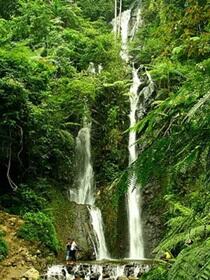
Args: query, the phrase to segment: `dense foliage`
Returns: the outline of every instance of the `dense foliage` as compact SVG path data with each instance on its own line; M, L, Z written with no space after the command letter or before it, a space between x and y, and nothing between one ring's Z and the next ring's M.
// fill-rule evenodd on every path
M92 116L94 124L93 129L93 153L94 161L101 161L102 155L104 160L96 168L97 182L109 182L116 178L125 166L126 157L118 146L126 144L121 134L127 127L125 122L120 122L127 116L127 106L123 106L127 98L123 95L127 90L125 79L126 71L119 57L120 44L113 40L110 21L114 14L114 1L100 1L96 4L92 1L80 1L72 2L60 0L47 1L41 0L32 1L22 0L15 1L0 1L0 111L1 115L0 122L0 164L1 174L0 203L2 208L10 212L23 215L27 221L29 215L35 214L48 208L51 202L50 192L53 186L58 185L61 192L65 192L72 185L75 171L74 166L75 138L83 123L84 116L88 117ZM31 232L26 223L27 232L21 236L34 235L30 238L39 240L38 233ZM111 121L108 127L105 123L107 118ZM55 250L55 245L48 246Z
M139 180L143 187L156 182L161 185L162 192L167 210L164 219L166 223L166 232L164 238L155 251L158 257L165 252L170 251L175 259L164 270L164 266L157 267L142 279L206 279L210 276L209 248L210 226L209 222L210 198L209 172L210 162L210 144L209 140L210 132L209 118L210 114L210 79L209 72L210 62L209 58L210 52L210 11L208 1L198 1L194 0L186 1L157 1L149 0L143 2L142 14L143 24L140 28L137 38L131 47L131 51L137 63L145 64L156 84L156 96L150 109L145 117L137 123L136 129L139 135L138 143L143 149L135 165Z
M26 222L21 229L19 235L27 239L40 241L54 251L58 251L58 241L50 214L45 214L51 198L49 194L54 183L63 192L73 183L75 137L83 124L84 116L92 119L92 139L94 168L97 186L103 186L114 182L111 187L116 190L112 198L115 204L119 204L119 197L123 197L127 187L127 173L122 171L127 167L127 146L128 110L129 71L119 57L120 44L113 39L110 22L114 15L114 0L83 0L73 1L57 0L47 1L41 0L29 1L25 0L5 1L0 0L0 139L1 143L0 154L0 199L1 207L11 212L23 215ZM209 143L210 127L210 74L210 13L208 0L143 0L141 13L143 22L135 39L130 46L130 52L136 65L144 65L151 75L155 83L155 97L146 114L137 124L135 128L138 133L138 142L141 152L133 167L143 188L156 183L160 185L162 200L155 205L167 210L161 222L167 224L163 239L154 252L158 259L165 251L169 251L173 257L167 264L163 262L142 278L145 279L208 279L210 272L209 254L210 250L210 229L209 218L210 202L209 185L210 147ZM6 256L7 247L0 237L0 255ZM123 1L123 10L135 1ZM114 184L119 178L120 184Z
M52 221L47 215L42 212L33 213L29 212L23 216L25 222L20 228L17 235L27 240L33 241L37 241L44 245L50 249L55 252L57 252L59 248L59 243L57 239L55 229L52 223Z

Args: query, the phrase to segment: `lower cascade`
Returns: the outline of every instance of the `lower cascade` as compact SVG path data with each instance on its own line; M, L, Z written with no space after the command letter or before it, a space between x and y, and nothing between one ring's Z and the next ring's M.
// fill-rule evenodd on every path
M107 249L106 244L103 228L103 222L101 212L99 208L94 206L88 206L89 212L91 217L93 228L96 234L96 256L97 259L107 259L109 258L109 254Z
M86 204L89 211L96 240L96 244L94 244L95 255L98 260L104 259L108 259L109 255L106 244L105 239L103 228L103 222L101 213L100 209L95 206L95 199L94 194L95 190L94 179L94 174L91 159L91 143L90 139L91 131L91 124L84 121L84 127L80 129L76 141L76 159L77 174L75 183L76 187L70 190L70 200L75 202L78 204Z
M142 263L142 264L137 263L117 264L108 264L110 263L99 264L81 263L74 266L66 268L65 266L61 265L56 265L49 267L47 273L41 277L41 280L71 280L75 279L94 280L116 280L122 277L126 280L127 279L137 279L146 272L150 270L150 265Z

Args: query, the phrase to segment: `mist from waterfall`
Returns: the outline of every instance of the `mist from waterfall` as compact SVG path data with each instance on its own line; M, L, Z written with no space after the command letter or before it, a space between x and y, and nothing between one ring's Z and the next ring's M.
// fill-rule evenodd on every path
M95 246L96 250L95 254L98 260L103 259L108 259L109 255L105 240L103 228L103 222L101 213L100 209L95 206L95 193L94 174L91 159L91 124L84 121L84 127L79 130L78 135L76 139L76 163L77 175L75 181L76 187L69 190L70 196L70 200L75 202L78 204L87 204L88 209L90 214L92 224L95 235L97 246Z

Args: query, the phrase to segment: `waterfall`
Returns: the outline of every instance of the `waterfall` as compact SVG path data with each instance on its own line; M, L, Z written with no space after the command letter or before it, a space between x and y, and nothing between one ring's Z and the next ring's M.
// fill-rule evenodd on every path
M127 40L128 42L129 28L129 23L131 16L131 10L125 10L121 15L120 19L121 35L121 42L122 40L121 47L121 52L120 54L122 59L128 63L129 59L128 51Z
M136 259L143 258L144 256L143 236L142 231L142 225L140 209L141 199L140 186L136 182L136 177L135 173L130 174L128 190L127 199L128 197L128 211L129 233L129 242L130 246L129 253L129 258ZM138 89L140 84L141 84L140 80L138 76L138 69L133 68L133 83L130 89L130 112L129 116L130 120L130 127L128 148L129 150L129 166L136 160L138 156L136 144L136 132L132 129L135 125L137 121L136 115L138 107L139 102L139 98Z
M97 250L97 259L108 259L109 257L108 251L106 245L104 233L103 228L103 222L101 212L99 208L92 206L90 206L88 207L92 222L93 228L96 234Z
M146 70L146 76L147 84L143 86L139 93L139 87L145 83L145 80L141 81L138 74L141 67L137 69L133 66L132 75L133 81L130 89L130 93L129 97L130 101L130 112L129 116L130 122L130 127L128 148L129 152L129 165L136 161L138 157L138 152L136 142L136 131L131 129L136 125L137 121L143 117L146 113L146 109L151 100L152 93L154 92L154 84L150 75ZM129 233L129 259L139 259L144 258L144 251L143 234L141 214L141 195L140 186L137 182L137 178L134 172L130 174L127 198L128 202L128 211ZM141 95L141 103L139 100Z
M130 122L130 127L128 148L129 152L129 165L136 161L138 154L136 142L136 132L132 128L136 125L137 121L145 115L146 109L146 105L154 90L154 85L152 80L148 72L146 70L146 79L148 84L142 87L144 88L139 92L139 87L144 83L140 80L139 75L140 67L136 70L133 64L132 75L132 84L130 90L129 98L130 102L130 112L129 116ZM140 186L137 182L136 174L133 171L129 176L129 181L127 197L128 210L129 236L129 259L139 259L144 258L144 252L143 235L141 213L141 195ZM129 9L123 12L120 17L115 17L112 23L114 28L113 30L115 33L116 29L117 24L121 29L121 58L128 64L130 60L128 49L128 41L133 39L137 30L139 26L142 22L141 17L141 10L142 9L138 8L134 23L132 16L134 10ZM140 95L142 100L140 103Z
M97 245L95 254L97 259L105 259L109 258L108 250L107 250L103 228L103 224L102 217L100 209L95 206L95 195L94 197L95 192L94 175L93 169L91 161L91 143L90 139L91 131L91 124L84 121L84 127L80 129L78 135L76 139L76 156L77 160L76 165L78 174L77 174L75 182L76 188L69 190L70 196L70 200L75 202L78 204L87 204L90 215L92 222L93 229L95 234L96 240Z
M91 126L90 124L85 122L84 127L79 130L76 140L76 169L77 175L75 181L76 188L74 189L70 189L70 201L74 201L78 204L85 204L94 205L95 201L94 194L95 190L94 181L94 175L91 160L91 150L90 136Z

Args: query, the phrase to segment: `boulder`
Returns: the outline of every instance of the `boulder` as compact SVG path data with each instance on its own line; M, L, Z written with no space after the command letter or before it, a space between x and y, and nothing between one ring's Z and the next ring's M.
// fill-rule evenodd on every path
M34 268L32 268L28 270L23 274L21 279L24 280L22 279L33 280L38 280L40 276L39 272Z
M119 276L118 275L117 280L127 280L129 279L125 276Z
M129 276L128 279L131 280L138 280L140 278L133 276Z
M17 221L17 218L16 217L12 217L8 219L8 220L10 226L15 226Z

